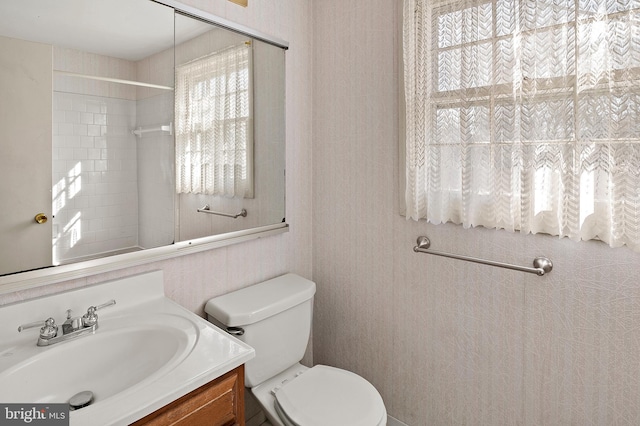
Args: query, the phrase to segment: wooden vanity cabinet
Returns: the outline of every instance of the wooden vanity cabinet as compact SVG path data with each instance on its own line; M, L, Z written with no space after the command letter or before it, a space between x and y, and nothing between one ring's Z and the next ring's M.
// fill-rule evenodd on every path
M181 426L231 426L236 425L245 426L244 411L244 364L195 390L160 409L133 423L134 426L166 426L170 425Z

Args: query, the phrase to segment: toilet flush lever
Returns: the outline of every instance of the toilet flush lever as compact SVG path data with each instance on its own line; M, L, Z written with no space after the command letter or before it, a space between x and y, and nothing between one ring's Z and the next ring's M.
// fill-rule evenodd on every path
M244 333L245 332L243 328L239 327L228 327L224 330L228 333L234 336L242 336Z

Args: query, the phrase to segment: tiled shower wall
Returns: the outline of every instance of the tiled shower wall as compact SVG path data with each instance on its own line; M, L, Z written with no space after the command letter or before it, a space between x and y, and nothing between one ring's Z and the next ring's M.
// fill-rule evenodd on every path
M138 246L138 207L136 139L130 132L136 122L136 101L54 91L53 98L53 238L54 261L62 262L100 253L130 248Z
M411 426L440 425L640 425L640 255L625 248L613 249L599 242L576 242L543 235L525 235L485 229L467 229L454 225L433 225L407 220L399 214L399 180L403 176L398 164L400 1L372 0L313 2L314 32L313 277L317 284L314 336L314 361L351 369L372 381L380 389L390 415ZM434 249L529 266L535 256L545 255L554 262L554 270L544 277L412 252L418 235L428 235Z
M54 215L53 246L55 262L76 261L106 252L116 252L155 247L173 243L174 192L173 183L173 137L165 132L145 133L141 139L133 135L132 130L139 127L167 125L173 121L173 91L146 88L54 73L53 122L53 211ZM171 86L173 82L173 49L136 62L63 48L54 47L54 69L89 75L150 82Z
M134 86L71 76L54 72L53 121L53 228L54 262L75 261L101 253L135 248L138 244L138 208L136 139L130 132L136 124L136 90ZM66 48L53 47L53 69L78 74L136 80L135 62Z

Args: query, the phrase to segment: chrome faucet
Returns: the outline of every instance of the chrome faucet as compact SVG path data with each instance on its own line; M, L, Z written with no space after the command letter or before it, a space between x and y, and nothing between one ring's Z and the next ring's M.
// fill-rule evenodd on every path
M68 308L67 313L67 317L66 321L62 324L63 335L68 334L81 328L82 324L81 317L72 318L71 315L72 310Z
M61 332L59 332L59 328L52 317L43 321L39 321L19 326L17 332L36 327L41 326L37 346L47 346L81 336L94 333L98 327L98 316L95 311L115 304L117 302L113 299L103 304L96 306L90 306L85 314L74 318L71 314L71 309L68 309L66 313L67 317L61 328Z

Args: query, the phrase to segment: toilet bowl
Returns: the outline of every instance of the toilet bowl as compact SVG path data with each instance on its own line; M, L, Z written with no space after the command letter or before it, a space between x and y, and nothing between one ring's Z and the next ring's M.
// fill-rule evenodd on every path
M317 365L311 368L296 364L282 373L250 390L262 407L271 424L279 426L325 426L329 425L360 426L386 426L387 414L382 399L374 386L358 375L345 370L323 365Z
M316 284L294 274L288 274L209 300L204 308L210 321L255 348L256 357L245 364L245 384L261 406L267 418L275 426L386 426L387 416L383 400L373 385L357 374L331 366L319 365L309 368L299 364L305 352L311 330L312 304Z

